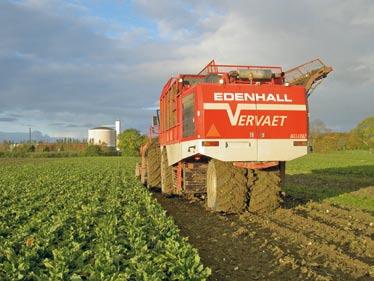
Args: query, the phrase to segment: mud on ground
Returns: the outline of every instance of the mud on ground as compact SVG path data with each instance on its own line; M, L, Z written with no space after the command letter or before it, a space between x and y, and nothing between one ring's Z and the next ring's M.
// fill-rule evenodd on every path
M253 215L248 213L241 215L226 215L208 212L201 201L191 202L179 197L168 198L155 191L154 196L173 218L180 229L183 236L187 237L192 245L197 248L204 264L212 269L212 275L210 280L296 280L374 280L374 216L359 210L350 210L326 204L312 203L297 206L290 209L280 209L269 215Z

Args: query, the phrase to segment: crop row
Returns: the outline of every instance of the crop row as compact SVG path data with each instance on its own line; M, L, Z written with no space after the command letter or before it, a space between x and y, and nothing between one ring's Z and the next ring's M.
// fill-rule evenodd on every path
M82 158L35 161L0 162L0 280L205 280L209 273L209 269L203 267L196 251L180 236L179 231L172 221L144 188L132 176L134 158Z

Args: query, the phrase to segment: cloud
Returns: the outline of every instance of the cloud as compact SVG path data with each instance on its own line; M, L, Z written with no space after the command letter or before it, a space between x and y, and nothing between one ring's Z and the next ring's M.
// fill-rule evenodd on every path
M144 91L148 88L143 86L145 77L135 77L133 67L137 59L134 55L135 49L129 49L124 39L113 40L102 34L97 34L87 27L82 18L65 17L56 13L56 1L26 1L19 4L0 2L0 36L4 39L0 45L0 110L7 110L15 114L20 111L26 112L25 119L36 119L34 124L40 125L44 120L37 120L37 116L45 118L49 121L58 120L59 116L79 116L81 121L92 120L92 123L107 122L119 117L126 119L129 111L129 116L133 116L132 110L141 110L144 104L148 103L146 96L138 91ZM152 104L155 98L151 97L148 102ZM141 126L138 122L134 122L134 126ZM9 26L8 22L15 23ZM149 78L147 82L151 86Z
M203 30L196 40L180 42L180 46L177 50L182 64L188 69L202 64L204 58L216 58L217 62L228 63L263 65L283 65L285 69L295 66L315 57L321 57L329 64L333 66L334 71L314 93L310 99L311 117L323 119L330 126L340 130L346 130L355 126L359 120L374 114L373 106L374 102L373 87L374 68L373 59L374 31L369 20L374 10L374 4L369 1L356 1L353 9L352 2L335 0L306 2L289 0L287 1L268 1L260 3L253 1L236 1L234 6L231 1L217 1L211 2L217 9L220 22L219 27L208 31ZM179 25L175 24L168 29L178 31Z
M0 122L12 122L17 121L17 118L11 117L0 117Z
M65 127L68 128L90 128L95 126L96 125L91 123L79 124L75 124L71 123L69 124L65 124Z
M163 85L172 74L189 72L196 73L212 58L224 63L294 66L319 55L334 67L334 71L310 98L311 117L324 120L328 126L343 130L352 128L360 119L373 114L374 97L372 93L374 72L374 29L371 21L374 5L369 1L356 1L352 10L352 2L335 0L306 2L292 0L282 1L270 0L265 2L237 0L233 6L232 1L138 1L93 1L24 0L26 1L0 1L0 112L7 112L4 116L17 118L12 121L2 123L2 130L21 130L30 125L53 135L64 133L85 137L87 125L111 124L117 119L122 119L125 127L136 127L146 132L157 100ZM92 10L97 4L105 5L104 9Z
M87 128L95 126L95 124L91 123L87 123L81 124L73 123L57 122L53 122L55 123L50 123L47 125L51 127L64 128Z

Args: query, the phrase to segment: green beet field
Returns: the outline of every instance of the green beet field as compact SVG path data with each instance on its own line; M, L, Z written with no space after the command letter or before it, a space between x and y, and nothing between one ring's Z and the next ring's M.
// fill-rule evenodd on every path
M182 280L205 280L211 271L202 265L196 250L179 234L179 230L158 203L153 199L149 193L133 176L135 158L105 157L101 158L89 158L17 160L0 160L0 280Z

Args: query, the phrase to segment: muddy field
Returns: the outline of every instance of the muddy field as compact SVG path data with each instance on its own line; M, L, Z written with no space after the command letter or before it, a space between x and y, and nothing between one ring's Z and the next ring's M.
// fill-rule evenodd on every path
M209 280L374 280L374 215L358 210L350 210L324 203L305 203L295 202L289 197L282 208L270 215L253 215L248 213L241 215L224 215L210 212L205 209L204 202L200 201L191 202L179 197L168 198L155 191L154 196L173 218L184 236L199 250L203 263L211 268L213 273Z

